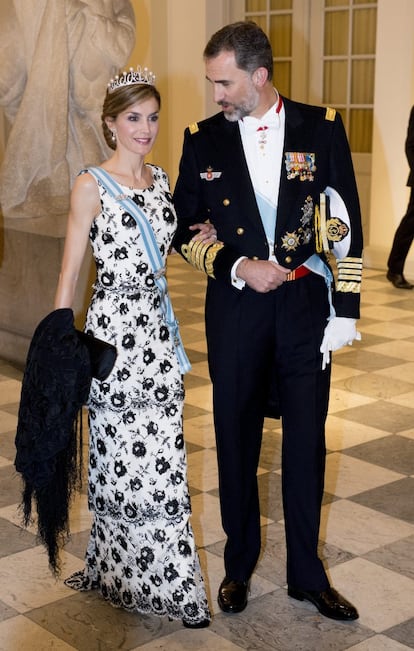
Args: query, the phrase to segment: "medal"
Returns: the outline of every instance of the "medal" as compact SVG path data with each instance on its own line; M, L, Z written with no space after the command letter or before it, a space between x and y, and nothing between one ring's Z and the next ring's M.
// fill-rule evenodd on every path
M285 164L287 172L287 177L290 181L298 176L301 181L314 181L314 172L316 171L315 158L315 153L299 152L285 152Z

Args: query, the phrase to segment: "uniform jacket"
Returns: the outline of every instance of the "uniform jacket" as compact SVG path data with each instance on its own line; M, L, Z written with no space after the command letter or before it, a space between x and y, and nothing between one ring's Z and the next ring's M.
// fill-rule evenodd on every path
M240 256L268 260L269 250L245 159L238 123L227 121L223 114L219 113L186 129L179 175L174 193L174 201L178 217L178 227L173 246L190 262L207 273L218 282L231 283L231 267ZM280 264L293 270L302 264L317 251L318 232L315 235L315 219L319 211L320 195L327 187L333 188L343 200L349 217L349 223L340 225L340 229L348 233L349 247L345 256L338 260L338 279L334 300L337 316L359 317L360 282L362 265L362 235L360 209L350 150L340 115L333 110L302 104L283 98L285 110L285 136L275 235L275 255ZM225 244L188 246L193 233L188 228L189 224L207 220L215 225L218 240ZM305 160L302 169L293 169L300 159ZM318 251L322 258L326 259L324 251Z

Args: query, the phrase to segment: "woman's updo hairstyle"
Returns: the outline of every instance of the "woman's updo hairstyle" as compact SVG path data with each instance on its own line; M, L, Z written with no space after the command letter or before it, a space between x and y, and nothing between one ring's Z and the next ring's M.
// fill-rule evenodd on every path
M126 110L135 103L144 101L150 98L154 98L157 101L159 110L161 107L161 100L159 92L154 85L141 83L137 83L120 87L112 92L107 91L103 106L101 118L102 122L103 133L107 144L111 149L116 149L116 142L113 138L111 129L107 125L105 120L108 118L116 119L118 115Z

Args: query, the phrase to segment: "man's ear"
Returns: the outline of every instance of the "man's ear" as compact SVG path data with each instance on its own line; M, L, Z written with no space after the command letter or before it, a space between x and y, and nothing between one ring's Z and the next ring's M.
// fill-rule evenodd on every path
M267 82L268 78L268 70L264 67L258 67L253 74L253 80L256 85L256 86L261 87Z

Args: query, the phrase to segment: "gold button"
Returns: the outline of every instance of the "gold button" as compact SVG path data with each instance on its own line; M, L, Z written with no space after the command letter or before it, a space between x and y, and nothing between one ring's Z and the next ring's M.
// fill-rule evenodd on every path
M244 233L244 228L240 227L236 229L236 231L238 235L243 235Z
M252 259L256 261L259 259L257 256L253 256Z
M230 205L230 200L226 198L226 199L223 200L223 205L226 206Z
M288 255L285 259L286 264L287 263L291 263L292 262L292 258L289 256Z

